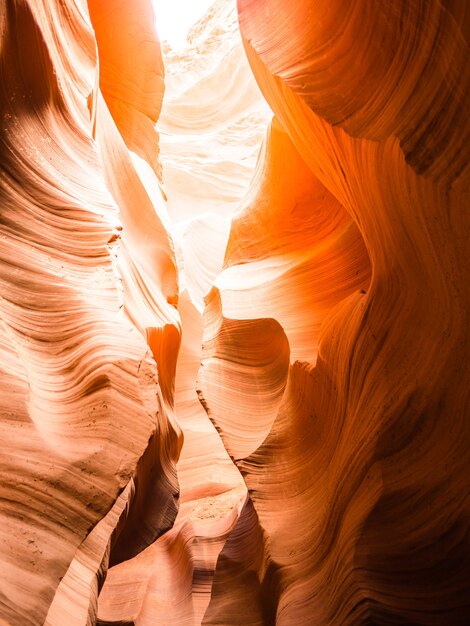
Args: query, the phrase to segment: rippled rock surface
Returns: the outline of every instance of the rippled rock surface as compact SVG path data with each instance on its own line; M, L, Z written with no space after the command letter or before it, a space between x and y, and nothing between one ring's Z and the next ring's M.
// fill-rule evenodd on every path
M0 466L0 623L15 626L162 625L262 626L381 625L464 626L470 622L469 468L469 211L470 5L463 0L358 0L348 5L338 0L218 0L192 29L185 49L178 52L158 40L151 0L5 0L0 8L1 125L0 130L0 417L3 439Z

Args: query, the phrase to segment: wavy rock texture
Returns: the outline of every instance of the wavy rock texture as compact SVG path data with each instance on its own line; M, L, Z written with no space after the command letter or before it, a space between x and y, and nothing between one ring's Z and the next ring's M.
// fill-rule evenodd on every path
M427 626L464 626L470 622L469 468L469 240L469 5L463 0L360 0L347 4L338 0L240 0L236 4L218 0L190 32L187 48L179 53L158 42L150 0L6 0L0 8L1 127L0 214L0 373L3 446L0 467L0 622L14 626L140 625L278 626L408 624Z
M437 181L444 179L468 181L468 128L461 127L461 120L468 105L470 71L468 63L469 9L466 2L414 1L401 0L393 3L381 1L374 5L360 1L344 10L339 3L332 5L328 0L302 1L288 11L284 0L238 0L241 30L257 52L261 61L294 92L320 117L333 126L342 128L355 138L385 140L391 136L397 137L406 160L416 172Z
M132 10L124 4L116 11L113 2L89 2L91 16L96 35L100 64L100 90L92 107L96 136L103 164L105 181L119 207L123 230L117 262L123 280L126 314L144 336L158 365L161 407L165 418L161 423L161 430L152 437L144 455L140 460L135 479L136 495L125 524L121 528L110 556L111 565L134 556L172 526L177 510L178 487L173 462L177 459L181 445L181 435L173 414L173 395L175 368L180 340L180 320L173 305L177 303L178 293L176 261L160 182L153 168L134 151L129 151L125 144L145 155L148 146L156 143L154 121L159 114L163 93L162 84L164 72L156 32L148 23L152 24L153 13L149 4L138 5ZM125 51L123 56L116 54L116 50Z
M351 216L368 252L372 271L370 285L351 293L338 288L336 306L323 313L318 338L318 354L290 367L282 403L267 435L264 420L237 421L237 439L252 438L255 426L263 440L260 446L237 460L252 499L221 555L205 624L250 624L466 624L470 616L469 587L468 500L461 495L469 493L468 438L469 374L464 355L468 353L468 266L464 232L468 234L468 122L464 112L468 105L468 13L465 3L413 2L371 4L359 1L347 12L340 3L302 2L288 8L285 2L238 0L240 23L250 64L268 102L310 171ZM233 224L226 271L216 280L222 295L217 324L208 309L208 361L202 371L202 394L227 446L233 445L233 424L228 418L236 408L247 416L256 401L249 386L242 387L236 403L226 402L225 387L211 389L217 379L213 359L222 360L219 369L225 377L241 348L229 349L240 337L241 320L226 332L224 288L230 287L230 312L247 316L245 266L231 265L234 250L238 261L272 266L285 229L273 226L275 245L267 256L262 233L243 226L242 218L249 222L252 209ZM354 261L349 254L336 261L351 280ZM268 314L252 297L250 318ZM368 271L358 255L359 275L366 279ZM293 333L287 321L277 335ZM315 275L309 295L322 283ZM335 272L328 285L335 294ZM352 291L360 283L344 282ZM248 233L240 243L235 234ZM262 294L267 287L258 276Z
M173 523L177 489L173 464L177 456L176 434L165 414L165 384L157 385L157 370L149 348L133 322L123 312L123 293L117 268L129 265L129 272L143 260L162 278L152 297L167 301L176 290L176 273L168 237L133 165L127 148L95 83L97 62L93 33L84 2L8 2L1 10L2 22L1 70L2 74L1 273L1 365L3 450L1 468L2 564L0 617L9 624L86 623L88 612L92 617L101 575L106 568L111 534L115 531L125 503L118 497L124 488L135 495L128 519L133 520L143 485L154 471L151 492L159 492L159 518L152 517L150 534L142 523L136 524L144 538L132 537L137 546L145 545ZM148 231L147 245L135 243L144 229L145 208L154 229ZM116 244L122 220L127 233L116 263ZM130 143L134 121L127 119L122 133ZM139 471L144 463L149 451L155 457L143 471ZM140 216L129 205L140 199ZM126 551L136 549L126 541ZM176 361L175 346L169 350ZM87 101L94 113L91 121Z

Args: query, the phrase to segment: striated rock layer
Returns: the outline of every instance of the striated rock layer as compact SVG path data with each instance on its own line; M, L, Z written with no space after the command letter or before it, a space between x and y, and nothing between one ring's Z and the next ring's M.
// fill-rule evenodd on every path
M468 158L468 12L466 3L413 2L377 3L358 2L346 12L342 3L261 1L238 0L240 24L250 65L266 98L304 163L353 220L349 246L324 276L320 260L287 305L285 273L276 259L290 229L291 214L276 227L276 203L268 202L263 214L273 233L265 244L267 228L256 230L259 218L252 217L268 196L261 181L254 181L254 205L233 222L224 271L216 282L221 295L215 312L212 295L207 304L206 359L200 377L201 394L249 489L250 499L218 562L211 602L204 624L467 624L470 616L468 518L469 469L468 454L469 371L466 364L468 352L469 268L466 240L469 231ZM284 335L296 350L295 302L301 308L308 296L311 304L300 344L305 353L288 369L281 406L267 418L249 416L259 397L246 383L235 398L230 394L231 364L251 346L243 334L243 323L226 317L274 317L283 324L267 342L275 356ZM304 223L295 257L300 257L303 237L308 237L308 219ZM313 218L324 200L318 197L311 203L308 218ZM249 272L253 262L269 270L262 275ZM326 285L331 296L320 308L317 293L325 293ZM261 297L244 297L253 283ZM289 199L300 188L285 182ZM258 436L260 444L250 450L245 442ZM321 241L314 230L308 251ZM257 372L255 350L250 365ZM234 411L243 418L234 424ZM266 398L274 398L266 384Z
M15 626L156 625L271 626L410 624L426 626L464 626L470 622L469 447L469 200L470 5L464 0L358 0L350 4L334 0L218 0L189 33L187 49L177 52L158 41L151 0L5 0L0 7L1 124L0 129L0 416L3 438L0 467L0 623Z
M176 361L177 343L165 344L166 357L161 359L156 345L137 332L148 326L133 311L132 298L137 292L140 308L147 308L143 277L147 271L152 277L152 301L164 302L166 315L177 321L177 314L168 302L177 297L176 269L170 240L128 150L142 117L122 113L105 102L109 82L104 72L103 95L99 89L95 41L85 2L8 1L0 11L2 28L1 67L2 78L0 211L1 299L1 415L3 439L0 486L1 550L0 617L9 624L82 624L95 618L97 593L106 570L111 536L116 529L126 531L126 502L120 492L126 493L132 525L137 530L114 559L140 549L174 523L177 486L174 465L178 453L177 432L168 417L169 393L164 370ZM138 513L143 492L158 495L158 514ZM151 97L155 119L162 100L162 79ZM126 108L130 111L138 109L139 93L134 86ZM103 43L102 67L113 63ZM164 336L163 313L153 325ZM117 241L123 224L126 232L120 250ZM158 373L153 356L165 364ZM149 71L155 72L155 57L149 60ZM155 133L150 117L147 125L155 139ZM120 276L126 276L124 293ZM139 89L148 83L144 75ZM120 85L112 85L114 97Z

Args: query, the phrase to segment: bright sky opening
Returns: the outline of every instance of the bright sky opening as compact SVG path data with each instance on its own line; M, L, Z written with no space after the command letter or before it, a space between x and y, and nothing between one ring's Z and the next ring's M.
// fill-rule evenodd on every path
M182 49L185 45L186 37L190 29L207 10L215 0L153 0L154 9L156 17L156 27L161 41L167 41L173 49Z

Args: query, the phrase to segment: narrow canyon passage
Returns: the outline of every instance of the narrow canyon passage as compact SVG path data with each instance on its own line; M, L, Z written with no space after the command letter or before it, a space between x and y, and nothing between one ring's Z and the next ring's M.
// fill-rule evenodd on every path
M176 39L176 49L163 41L162 54L165 71L165 92L157 126L169 231L175 247L179 284L178 309L181 325L181 340L175 374L174 405L175 418L184 435L184 442L176 465L180 491L179 510L172 529L135 558L111 568L100 596L98 615L105 623L135 619L136 601L143 602L138 611L139 620L154 624L201 623L209 601L213 573L217 558L229 533L233 528L247 495L246 486L197 396L196 385L202 354L204 297L222 270L232 217L248 190L264 135L272 114L257 86L244 52L234 3L222 1L215 4L193 27L189 34L190 43ZM129 610L123 612L120 590L137 577L142 587ZM181 560L186 564L183 582ZM144 172L146 164L137 162Z
M0 626L101 626L467 626L470 622L469 310L470 4L463 0L355 0L171 0L5 0L0 6L1 137L0 190L0 418L3 440L0 462Z

